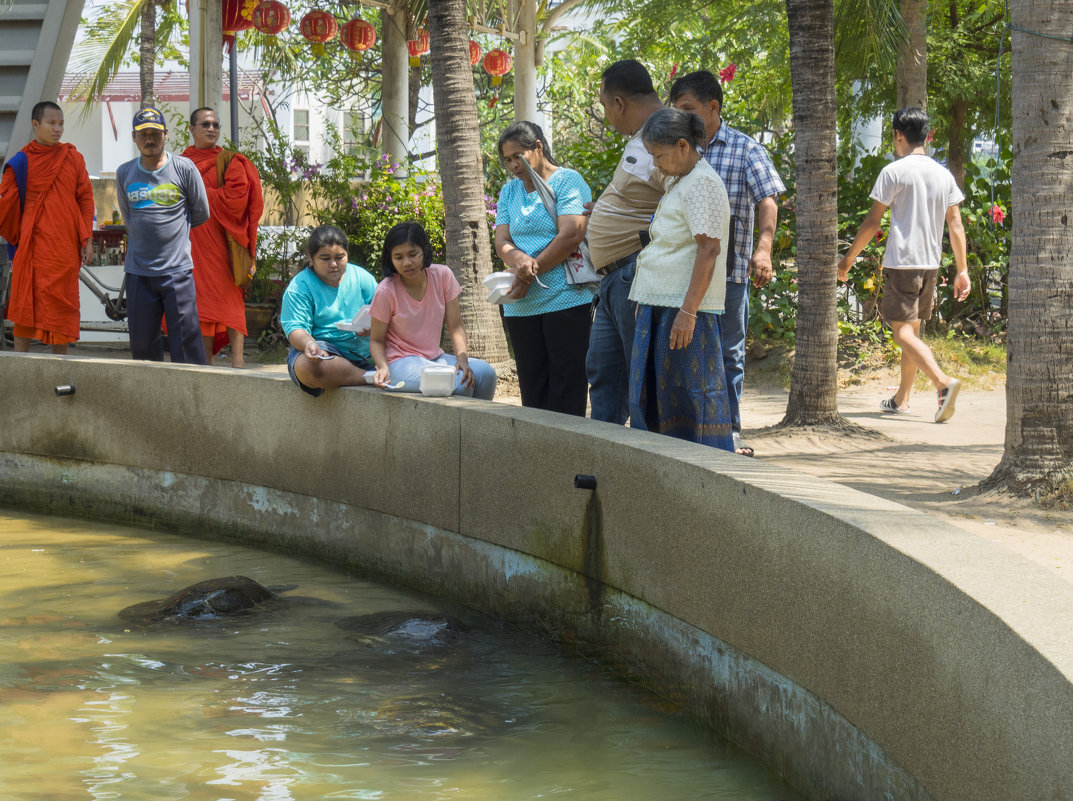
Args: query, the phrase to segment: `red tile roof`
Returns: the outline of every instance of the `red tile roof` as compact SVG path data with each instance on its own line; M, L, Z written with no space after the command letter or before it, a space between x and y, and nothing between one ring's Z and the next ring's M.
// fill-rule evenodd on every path
M154 83L156 99L160 102L189 102L189 74L184 71L156 72ZM136 72L119 72L108 84L104 93L98 100L108 102L120 102L124 101L137 102L141 100L140 75ZM258 72L239 74L239 99L249 100L252 94L258 94L262 91L260 86L261 76ZM89 78L89 73L66 73L62 82L58 100L68 101L78 86ZM230 87L227 73L222 75L223 91L223 100L230 100Z

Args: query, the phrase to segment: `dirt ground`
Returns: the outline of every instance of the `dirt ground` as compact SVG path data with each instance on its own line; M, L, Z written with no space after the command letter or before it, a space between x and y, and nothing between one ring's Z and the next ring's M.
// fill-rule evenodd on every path
M828 434L790 434L764 430L782 420L789 394L784 390L747 388L743 402L743 425L748 443L756 449L757 457L906 505L1012 550L1073 582L1073 512L1046 511L1031 503L1011 501L1008 497L979 492L975 485L989 476L1002 457L1006 415L1004 382L986 390L962 389L957 399L955 416L944 425L932 422L937 402L932 391L913 393L909 416L880 412L880 401L893 395L896 379L892 373L875 375L859 385L839 392L839 409L845 418L872 431L874 435L845 437Z
M848 436L829 433L791 433L769 430L784 416L789 392L759 371L756 382L747 377L742 409L745 439L756 451L756 458L816 476L903 504L999 544L1047 568L1073 583L1073 512L1043 510L1033 504L978 492L975 486L992 472L1002 456L1005 424L1005 386L1000 380L984 389L963 388L957 400L955 417L943 425L932 422L936 403L932 392L916 392L911 399L911 415L893 415L879 411L879 402L893 393L896 378L892 372L879 371L839 393L839 407L844 417L870 431L861 435ZM124 346L74 346L72 355L118 358L130 358ZM515 379L502 375L496 401L520 405ZM248 370L286 372L283 364L260 364L255 347L246 351ZM220 355L213 364L226 368L230 360Z

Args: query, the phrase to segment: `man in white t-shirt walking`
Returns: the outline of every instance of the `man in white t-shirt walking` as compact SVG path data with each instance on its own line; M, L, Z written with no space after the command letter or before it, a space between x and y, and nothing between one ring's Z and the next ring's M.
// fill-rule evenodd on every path
M909 413L909 397L917 370L923 370L937 388L939 405L934 422L944 422L952 417L961 381L942 372L932 351L920 338L920 323L931 316L941 258L943 225L947 224L956 267L953 289L955 300L962 301L969 295L970 283L966 260L966 239L959 206L964 197L950 171L925 154L924 147L930 122L924 109L905 107L894 114L892 127L896 160L882 170L870 195L874 202L851 246L838 265L838 279L845 282L856 257L880 229L881 219L889 206L891 213L890 228L883 262L885 279L879 314L891 328L895 342L902 349L900 385L892 397L881 402L882 411L894 414Z

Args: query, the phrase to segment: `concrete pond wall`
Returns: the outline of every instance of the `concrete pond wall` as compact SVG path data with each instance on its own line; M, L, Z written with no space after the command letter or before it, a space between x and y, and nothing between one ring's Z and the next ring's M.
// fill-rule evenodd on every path
M660 436L533 410L457 398L431 399L358 387L307 398L282 375L130 362L0 353L0 505L112 520L281 549L370 573L544 631L672 698L764 761L817 801L1003 801L1061 801L1073 798L1073 585L996 545L901 506L816 478ZM596 476L596 490L575 489L578 474ZM59 385L74 385L74 394L56 395Z

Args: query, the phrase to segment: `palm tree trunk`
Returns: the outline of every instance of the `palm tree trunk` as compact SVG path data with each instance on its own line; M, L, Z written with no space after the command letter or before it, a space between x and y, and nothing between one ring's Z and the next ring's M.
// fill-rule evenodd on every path
M144 4L141 17L141 30L139 48L139 67L141 91L141 106L156 106L155 89L156 14L156 6L154 0L148 0Z
M492 272L488 225L484 201L479 121L475 98L472 69L469 64L468 35L464 0L428 0L437 145L446 214L445 235L448 261L462 286L460 305L471 354L495 363L508 361L509 354L497 307L485 301L487 294L480 282Z
M1003 458L993 474L982 484L986 488L1005 488L1023 496L1054 491L1069 500L1073 477L1073 335L1070 318L1073 301L1073 213L1070 209L1069 187L1073 182L1073 49L1068 42L1068 0L1026 0L1012 5L1012 98L1013 136L1012 203L1015 210L1009 278L1007 417Z
M786 415L780 425L848 425L837 409L837 319L835 299L837 236L836 112L834 78L833 0L786 0L789 30L797 186L797 259L798 293L797 343Z
M907 39L900 44L897 61L896 80L897 108L909 107L927 108L927 27L926 22L927 0L901 0L900 12L907 29Z
M948 140L946 165L954 177L959 187L964 190L965 167L968 147L968 132L966 128L966 119L968 108L968 100L963 97L959 97L952 103L948 127Z

